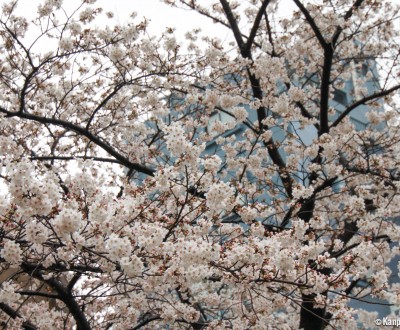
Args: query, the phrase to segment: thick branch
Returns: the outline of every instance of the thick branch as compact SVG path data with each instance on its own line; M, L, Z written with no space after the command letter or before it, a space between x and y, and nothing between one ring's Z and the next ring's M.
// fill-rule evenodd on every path
M324 51L324 60L320 93L320 120L319 135L329 132L328 109L329 109L329 95L330 79L334 49L331 44L327 43L320 30L311 16L310 13L303 5L299 0L293 0L305 17L306 20L310 26Z
M315 299L316 295L314 294L307 295L303 293L302 297L302 301L300 315L300 329L322 329L323 325L329 324L325 314L325 308L316 308L314 304L315 304Z
M262 17L270 1L271 0L264 0L258 12L253 25L249 36L242 52L248 54L246 53L250 54L251 47L256 36L256 34L259 28Z
M29 160L49 161L57 160L66 161L79 159L90 160L95 161L108 163L121 164L121 162L113 158L94 157L82 156L33 156L29 158L31 159Z
M339 251L335 252L332 255L331 253L331 257L336 258L338 258L349 251L357 247L362 243L360 241L359 243L355 243L348 246ZM374 242L378 240L383 239L389 242L390 240L388 236L386 235L381 235L373 237L371 241Z
M327 45L327 44L320 30L311 16L309 12L303 5L299 0L293 0L294 2L303 14L305 16L306 20L310 26L318 40L321 46L325 49Z
M6 114L6 117L16 117L29 120L38 122L44 124L50 124L58 126L69 129L87 138L94 143L111 155L117 159L120 163L130 169L132 169L147 175L153 176L155 171L152 169L140 164L130 162L129 159L120 154L107 143L91 133L86 129L66 121L53 118L42 117L27 113L18 113L12 112L0 107L0 113Z
M15 292L22 295L31 296L37 296L46 298L51 299L57 299L61 298L57 295L51 293L47 293L38 291L29 291L23 290L21 291L17 291Z
M332 67L332 63L334 50L330 47L325 49L324 54L324 60L322 76L320 91L320 120L319 135L329 132L329 120L328 116L329 104L330 80L330 78Z
M21 314L17 313L19 312L15 310L6 304L2 303L0 303L0 309L12 318L14 319L18 318L22 318ZM25 330L37 330L38 328L28 321L25 321L24 323L23 321L22 328Z
M59 294L61 300L63 301L74 318L76 322L78 330L90 330L91 328L89 323L79 305L76 301L71 292L70 292L63 286L61 282L53 278L44 281L49 285Z
M381 91L381 92L374 93L360 100L355 102L348 107L347 108L331 125L331 128L336 126L348 115L355 109L359 106L367 103L368 102L388 95L395 91L400 89L400 84L389 89Z
M154 321L162 319L158 316L153 316L155 317L151 317L141 322L134 327L130 329L132 330L136 330L140 329L149 323L153 322Z
M241 32L237 24L236 18L235 17L233 13L227 0L220 0L220 2L222 6L229 23L234 35L236 41L240 49L243 56L246 57L243 53L245 49L245 44L243 40Z
M71 280L70 281L67 286L67 291L70 292L74 289L73 288L77 282L78 282L82 275L81 273L75 273Z
M286 165L272 137L265 145L274 164L278 166L280 178L289 197L292 197L292 180L286 169ZM245 45L242 38L241 33L229 4L226 0L219 0L222 6L226 16L231 26L235 39L243 57L252 60L251 48L246 53L245 49ZM247 69L248 76L251 84L253 95L256 99L262 100L263 96L263 93L259 79ZM257 110L258 121L260 132L262 132L264 128L268 128L263 124L263 120L268 116L265 107L261 106ZM268 1L264 1L263 5L267 6Z
M61 282L54 278L51 278L47 280L43 278L43 271L41 270L39 265L23 262L21 265L22 270L31 276L47 284L58 294L59 298L67 307L69 311L72 315L77 325L77 330L90 330L91 328L89 323L79 305L76 301L71 292L68 291Z
M296 204L300 203L301 207L297 213L297 216L308 223L312 216L316 195L320 192L327 188L332 186L336 182L337 177L333 177L324 181L321 185L314 189L313 194L309 198L305 199L301 199L294 204L288 211L285 216L280 226L281 228L285 228L288 224L293 215L293 213Z
M344 17L344 20L347 21L353 14L354 9L358 8L362 4L364 0L356 0L352 7L347 11ZM335 46L341 33L343 30L344 29L340 26L338 26L332 38L332 42L331 43L333 47Z
M200 8L194 5L193 2L189 2L181 0L181 3L188 7L189 8L196 11L199 14L211 19L213 22L218 23L225 27L229 29L230 27L230 25L217 17L212 15L208 12L206 12ZM261 45L253 40L253 44L258 47L259 47L260 49ZM245 34L241 33L242 38L244 38L247 40L248 38Z
M125 86L125 84L124 83L120 83L118 84L117 84L112 92L100 102L100 104L95 108L90 117L88 120L86 127L86 130L89 130L89 128L94 118L98 111L104 107L112 97L114 97L123 86Z

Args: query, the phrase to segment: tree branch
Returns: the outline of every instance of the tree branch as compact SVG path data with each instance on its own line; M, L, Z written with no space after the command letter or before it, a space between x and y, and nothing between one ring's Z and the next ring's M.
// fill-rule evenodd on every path
M365 104L370 101L379 98L386 96L395 91L399 89L400 89L400 84L389 89L381 91L381 92L374 93L360 100L355 102L348 107L331 125L330 128L337 126L348 114L359 106Z
M61 282L54 278L46 279L43 276L43 271L41 265L25 262L21 263L21 269L29 275L47 284L58 294L58 298L65 304L70 312L74 318L77 325L77 330L90 330L91 328L89 323L84 313L72 294Z
M107 143L91 133L84 128L66 121L52 118L43 117L27 113L19 113L12 112L0 107L0 113L5 113L7 118L16 117L29 120L38 122L44 124L50 124L58 126L69 129L87 138L94 143L111 155L115 157L121 164L129 168L150 176L154 176L155 170L140 164L130 162L129 159L120 154Z
M111 163L120 164L121 166L121 162L113 158L94 157L82 156L33 156L29 158L31 159L29 160L49 161L56 160L62 160L66 161L79 159L96 161L101 162Z
M129 330L136 330L140 329L144 326L151 322L156 320L160 320L162 318L158 316L153 316L155 317L151 317L141 322L134 327Z
M216 23L218 23L227 28L231 28L229 24L223 21L217 17L212 15L205 11L201 9L203 8L196 7L193 3L194 2L189 3L186 1L181 0L180 2L189 8L196 11L199 14L211 19L212 20ZM261 46L260 44L254 41L253 40L253 44L260 48ZM242 38L248 39L248 36L244 35L246 34L241 33Z
M91 330L90 325L84 313L79 305L76 301L71 292L67 292L69 291L57 280L53 278L44 281L56 291L74 318L76 322L78 330Z
M16 293L23 295L32 296L38 296L51 299L60 299L60 297L58 295L49 293L46 293L38 291L31 291L24 290L20 291L16 291Z
M292 178L287 174L286 165L272 137L270 140L264 143L273 162L279 169L279 175L287 194L291 197L292 195ZM239 48L243 57L252 60L251 49L245 52L245 45L241 36L241 33L235 18L227 1L225 0L220 0L221 5L230 24ZM263 100L263 93L259 79L247 69L247 73L251 84L253 95L256 99ZM267 117L267 112L264 106L260 106L257 110L257 114L260 132L262 132L264 128L268 128L263 124L263 120ZM267 0L263 4L268 5Z
M251 47L255 38L257 32L259 28L262 17L270 1L271 0L264 0L258 12L253 25L249 36L243 50L242 49L242 53L250 54Z
M117 84L112 92L100 102L100 103L93 111L86 125L85 129L88 130L97 112L107 104L110 99L116 95L121 88L125 86L125 83L121 83Z
M354 9L360 7L364 0L356 0L352 7L347 11L344 17L344 20L347 21L353 14ZM332 41L331 43L333 47L335 46L340 35L343 30L344 29L340 26L338 26L333 36L332 37Z
M330 78L332 67L332 63L334 51L332 48L329 47L324 49L324 60L322 76L321 82L320 93L320 114L319 135L329 132L329 120L328 116L329 104L330 82Z
M220 0L220 2L222 6L229 23L233 33L236 41L241 51L243 57L248 57L243 54L243 53L245 49L245 44L243 40L241 32L237 24L237 23L236 19L233 13L227 0Z
M6 304L2 303L0 303L0 309L8 315L13 319L19 318L23 318L23 316L18 312ZM25 330L37 330L38 328L29 321L25 321L24 323L23 321L22 328Z
M303 14L305 16L306 20L312 29L319 42L321 46L324 50L327 46L327 44L320 30L311 16L309 12L303 5L299 0L293 0L297 6Z

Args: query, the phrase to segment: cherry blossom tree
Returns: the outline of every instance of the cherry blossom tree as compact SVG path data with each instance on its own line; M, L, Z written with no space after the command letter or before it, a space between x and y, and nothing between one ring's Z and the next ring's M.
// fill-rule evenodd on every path
M399 253L400 228L397 223L399 199L400 132L397 122L399 79L399 8L387 0L292 1L297 8L290 17L281 18L279 1L259 0L237 1L220 0L206 7L198 0L164 0L172 6L193 10L231 31L232 43L202 35L200 30L188 31L184 41L179 41L170 27L160 36L148 36L148 21L134 16L127 25L119 25L92 0L85 0L72 12L64 8L61 0L43 0L33 20L16 15L17 1L3 3L0 21L0 153L1 159L0 238L0 323L8 329L307 329L372 327L377 314L363 309L373 296L375 304L392 306L400 303L400 285L387 282L392 270L386 264ZM339 92L345 93L346 101L338 101Z

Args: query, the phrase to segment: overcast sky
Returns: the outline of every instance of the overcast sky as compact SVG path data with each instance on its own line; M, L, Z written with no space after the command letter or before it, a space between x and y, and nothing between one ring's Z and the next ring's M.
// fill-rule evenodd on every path
M210 36L217 36L223 40L230 34L226 29L217 24L213 24L211 20L204 17L192 11L188 10L173 8L163 3L159 0L98 0L95 5L104 9L105 12L110 11L114 13L114 22L123 24L129 22L132 11L137 13L137 20L141 20L144 16L151 21L149 28L150 34L158 35L168 27L172 27L176 28L176 34L178 38L183 37L186 31L200 27L204 33ZM39 0L18 0L18 13L31 18L36 14L38 5L44 1ZM81 2L80 0L64 0L63 6L69 12L78 7ZM206 5L213 2L212 0L202 0L202 4ZM1 4L9 1L0 0Z
M122 24L129 22L132 11L137 13L137 20L141 20L144 16L151 21L149 28L150 34L158 35L168 27L176 28L176 35L179 39L183 38L186 31L200 27L204 34L213 37L218 37L223 41L232 40L232 36L230 31L219 24L215 24L209 19L193 11L173 8L163 3L159 0L98 0L95 5L104 9L104 11L110 11L114 13L114 22ZM18 13L22 14L27 17L32 17L36 14L38 4L42 3L42 0L18 0ZM63 7L70 12L79 6L82 0L64 0ZM285 0L279 0L284 3L281 13L282 16L290 15L293 9L293 5L291 1ZM211 5L216 0L200 0L203 6ZM1 4L10 0L0 0Z

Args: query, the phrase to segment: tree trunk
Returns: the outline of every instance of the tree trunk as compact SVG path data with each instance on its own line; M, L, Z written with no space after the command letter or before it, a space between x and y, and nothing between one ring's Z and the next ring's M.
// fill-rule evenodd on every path
M300 315L300 324L299 328L306 330L323 330L327 322L326 317L326 308L318 308L314 307L314 302L315 294L308 295L302 294L302 301Z

